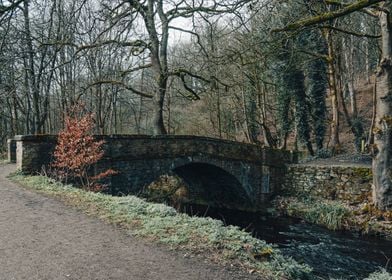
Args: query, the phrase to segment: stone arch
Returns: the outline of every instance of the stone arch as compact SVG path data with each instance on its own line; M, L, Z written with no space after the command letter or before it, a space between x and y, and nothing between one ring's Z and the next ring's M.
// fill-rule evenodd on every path
M251 199L237 177L221 167L210 163L200 162L190 162L176 167L172 169L173 173L182 178L189 191L189 200L199 204L203 204L218 207L238 209L245 208L251 205Z

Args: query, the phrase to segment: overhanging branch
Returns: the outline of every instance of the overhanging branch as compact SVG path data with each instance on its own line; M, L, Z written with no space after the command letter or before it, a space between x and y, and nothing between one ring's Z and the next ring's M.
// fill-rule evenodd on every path
M348 5L338 10L325 13L315 16L306 18L293 23L287 25L283 28L277 29L272 30L272 32L291 31L321 23L341 17L362 9L384 1L386 0L360 0L356 2Z

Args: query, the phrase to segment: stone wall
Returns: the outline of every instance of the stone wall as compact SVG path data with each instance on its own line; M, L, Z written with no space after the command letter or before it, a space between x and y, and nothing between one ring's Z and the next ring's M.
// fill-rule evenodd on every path
M33 174L41 171L43 167L47 166L51 162L57 138L54 136L38 135L40 136L29 136L31 135L23 136L20 135L13 137L16 142L16 160L17 168L26 173Z
M371 166L328 166L306 165L288 165L286 174L282 188L282 191L286 194L295 196L300 195L306 195L318 198L344 201L350 204L356 204L365 201L371 194L372 175Z
M8 154L7 152L8 158L7 156L8 162L12 163L16 163L16 140L12 139L8 139L7 142L7 146Z

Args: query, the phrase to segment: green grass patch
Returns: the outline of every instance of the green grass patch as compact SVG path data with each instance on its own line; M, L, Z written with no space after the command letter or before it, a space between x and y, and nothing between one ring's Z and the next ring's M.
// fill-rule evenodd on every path
M290 200L286 207L287 214L291 216L301 218L310 223L321 225L326 227L332 230L339 230L344 228L344 224L347 220L351 214L350 210L341 203L337 201L319 201L312 199L308 198L303 200L296 199Z
M57 197L66 202L102 219L129 229L131 234L146 237L168 245L173 248L179 248L206 256L215 261L237 265L260 274L265 279L312 279L311 268L306 265L300 264L291 258L283 256L277 247L255 238L248 233L235 226L226 226L220 221L209 218L192 217L178 212L173 208L162 204L151 203L134 196L116 197L100 193L88 192L69 185L65 185L43 176L26 176L16 173L9 176L12 180L21 184L26 187L51 196Z

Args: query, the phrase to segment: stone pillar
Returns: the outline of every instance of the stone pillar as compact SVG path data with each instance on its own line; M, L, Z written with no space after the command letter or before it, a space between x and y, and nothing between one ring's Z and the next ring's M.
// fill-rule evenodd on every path
M16 161L16 143L15 139L9 139L7 140L8 154L8 162L13 163L17 162Z
M271 188L270 181L270 168L267 166L263 166L262 169L262 176L261 189L261 193L264 194L269 194L274 191L273 185Z
M42 170L43 166L47 166L50 162L52 158L53 151L56 143L56 137L49 135L41 135L37 136L29 135L19 135L15 136L16 144L16 158L17 168L21 170L23 173L27 173L32 174L40 172Z
M22 170L22 167L24 163L23 156L23 143L21 139L17 139L19 140L16 140L16 161L17 169ZM18 137L17 135L16 137Z

